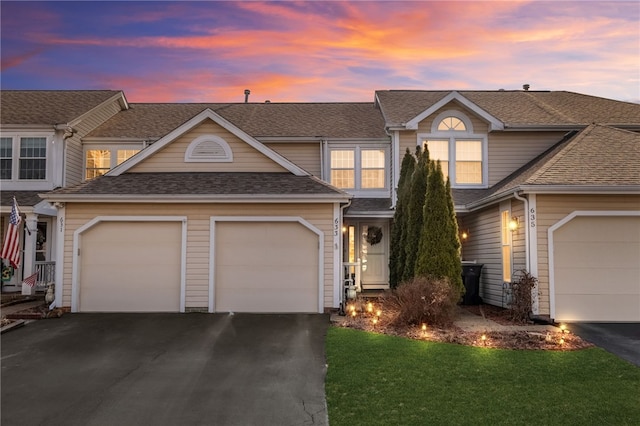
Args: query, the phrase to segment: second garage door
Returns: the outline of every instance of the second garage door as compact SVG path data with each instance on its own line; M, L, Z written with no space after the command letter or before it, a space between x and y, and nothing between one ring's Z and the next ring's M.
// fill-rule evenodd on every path
M640 321L640 216L578 216L554 231L554 276L556 321Z
M215 248L214 252L215 272L215 311L220 312L254 312L258 313L319 312L319 239L318 235L298 222L226 222L222 221L215 224Z
M79 293L79 310L83 312L178 312L180 307L181 263L181 222L129 222L118 221L98 223L81 234Z

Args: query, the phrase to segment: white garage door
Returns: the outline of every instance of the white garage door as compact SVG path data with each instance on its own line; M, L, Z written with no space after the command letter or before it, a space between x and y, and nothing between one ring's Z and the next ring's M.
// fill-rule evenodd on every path
M319 288L319 274L318 269L319 255L319 240L318 235L297 222L223 222L215 222L215 308L217 312L254 312L259 313L318 312Z
M180 308L181 246L181 222L101 222L85 231L81 236L79 295L79 310L83 312L178 312Z
M554 256L554 276L556 317L556 321L640 321L640 217L625 217L611 216L605 217L577 216L553 232Z

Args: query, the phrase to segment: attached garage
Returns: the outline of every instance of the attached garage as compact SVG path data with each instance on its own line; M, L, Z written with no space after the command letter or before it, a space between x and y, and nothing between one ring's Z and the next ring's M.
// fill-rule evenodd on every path
M640 321L640 216L632 213L575 212L549 229L551 294L554 299L552 303L552 317L557 321L596 321L635 322Z
M212 242L211 304L214 312L235 312L276 313L297 312L315 313L323 310L321 293L322 273L322 259L323 233L305 221L299 218L267 218L260 220L253 218L226 218L218 217L211 220Z
M78 280L73 287L75 306L71 308L77 312L179 312L184 310L183 291L183 224L181 218L171 219L164 218L136 220L126 220L111 218L97 218L78 230L76 234L78 251L76 264L79 269Z

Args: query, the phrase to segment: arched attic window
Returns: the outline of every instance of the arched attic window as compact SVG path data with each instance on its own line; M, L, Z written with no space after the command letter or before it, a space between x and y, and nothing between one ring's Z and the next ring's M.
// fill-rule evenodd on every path
M431 133L418 133L418 143L428 147L431 159L440 160L444 176L450 178L452 187L461 188L486 187L488 177L486 157L487 153L487 137L483 134L474 134L472 122L467 115L457 110L448 110L442 112L435 117L431 126Z
M233 162L233 154L231 149L227 142L219 136L211 135L202 135L193 140L189 145L185 153L185 162Z

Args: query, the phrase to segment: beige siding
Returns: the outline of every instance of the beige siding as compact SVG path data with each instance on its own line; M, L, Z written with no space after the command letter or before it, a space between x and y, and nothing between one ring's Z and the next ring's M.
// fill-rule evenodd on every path
M210 216L289 216L302 217L324 233L324 307L333 307L333 204L196 204L192 205L178 204L77 204L67 203L65 230L64 269L62 306L71 306L73 232L97 216L187 216L186 309L207 308L208 302L210 241Z
M492 132L488 138L488 162L489 186L494 185L545 151L563 138L564 132Z
M162 149L132 168L130 172L209 172L213 171L220 172L285 172L284 168L230 132L210 120L207 120L200 125L176 139ZM233 162L228 163L220 162L194 162L184 163L185 153L190 143L198 137L205 135L215 135L226 141L233 152Z
M506 301L503 294L501 241L500 236L500 213L499 206L497 205L459 218L460 230L466 230L469 235L466 241L462 241L462 256L465 261L475 261L484 265L481 276L480 289L480 294L484 302L492 305L503 306Z
M293 143L268 143L267 146L293 163L315 176L319 178L322 176L321 171L321 158L320 143L301 143L297 144Z
M553 225L574 211L585 210L594 211L629 210L636 211L640 209L640 196L618 195L537 195L537 228L538 247L537 251L538 263L539 297L540 315L550 315L549 284L548 230Z
M81 139L83 137L113 116L118 113L121 109L120 103L116 100L97 109L73 127L78 132L66 141L65 176L64 184L67 186L82 182L84 175L84 168L83 149Z

